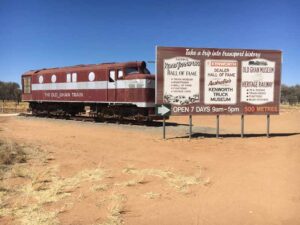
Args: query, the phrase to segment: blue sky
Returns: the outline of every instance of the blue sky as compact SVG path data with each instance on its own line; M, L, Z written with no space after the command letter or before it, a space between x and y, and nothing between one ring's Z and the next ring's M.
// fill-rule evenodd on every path
M284 0L273 1L267 0L261 1L251 0L217 1L213 0L205 1L166 1L144 0L136 1L52 0L0 0L0 80L20 82L20 77L23 72L33 69L81 64L138 60L155 61L155 46L177 46L223 48L279 49L283 51L282 82L289 85L300 84L300 24L300 1ZM154 63L149 67L154 74Z

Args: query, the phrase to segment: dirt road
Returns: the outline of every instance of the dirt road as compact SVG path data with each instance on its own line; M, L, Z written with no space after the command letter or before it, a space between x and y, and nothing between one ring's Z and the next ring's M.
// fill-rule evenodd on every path
M270 138L265 138L266 118L262 116L246 116L245 121L245 132L249 135L242 139L238 137L240 126L238 116L221 116L221 133L224 137L217 139L208 134L215 133L215 117L203 116L193 118L195 138L190 141L186 137L188 130L188 117L173 117L167 129L167 140L161 140L161 127L136 126L23 117L0 117L0 138L14 141L37 151L31 151L30 160L13 176L3 180L3 184L17 191L2 198L7 202L0 210L0 224L120 224L141 225L160 224L164 225L185 224L205 225L220 224L237 225L300 224L300 109L284 109L280 116L271 116L271 131L274 135Z

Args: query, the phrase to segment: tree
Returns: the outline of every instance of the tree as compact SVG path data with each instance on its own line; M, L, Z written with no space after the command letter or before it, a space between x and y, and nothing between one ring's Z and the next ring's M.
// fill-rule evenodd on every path
M284 102L289 102L291 104L297 104L300 100L300 85L288 86L283 84L281 87L281 101Z
M11 100L18 101L18 103L21 99L21 92L19 84L14 82L4 82L0 81L0 100L4 101L7 100Z

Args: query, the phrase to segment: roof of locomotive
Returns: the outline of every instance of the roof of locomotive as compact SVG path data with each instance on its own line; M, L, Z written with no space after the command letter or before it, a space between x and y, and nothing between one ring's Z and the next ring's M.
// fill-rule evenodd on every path
M134 67L145 66L146 68L146 63L143 61L130 61L132 62L114 63L110 63L90 64L83 64L71 66L62 67L50 68L46 68L35 70L31 70L24 73L23 75L35 75L46 73L68 72L74 72L89 69L87 68L94 69L106 69L116 67Z

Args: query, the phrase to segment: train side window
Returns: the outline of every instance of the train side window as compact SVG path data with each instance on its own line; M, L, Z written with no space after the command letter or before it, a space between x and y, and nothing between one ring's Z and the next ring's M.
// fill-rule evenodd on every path
M51 77L51 82L54 83L57 81L57 78L55 74L54 73Z
M28 94L31 93L31 77L24 77L23 80L24 90L24 94Z
M94 72L90 72L88 76L89 81L94 81L95 79L95 73Z
M66 75L66 80L67 82L71 82L71 75L72 74L68 73Z
M43 75L40 75L38 79L39 79L39 82L40 84L43 83L44 80Z
M115 71L114 70L110 70L109 73L109 82L115 82Z
M77 73L72 73L72 82L77 82Z
M119 69L118 72L118 78L123 78L123 70Z

